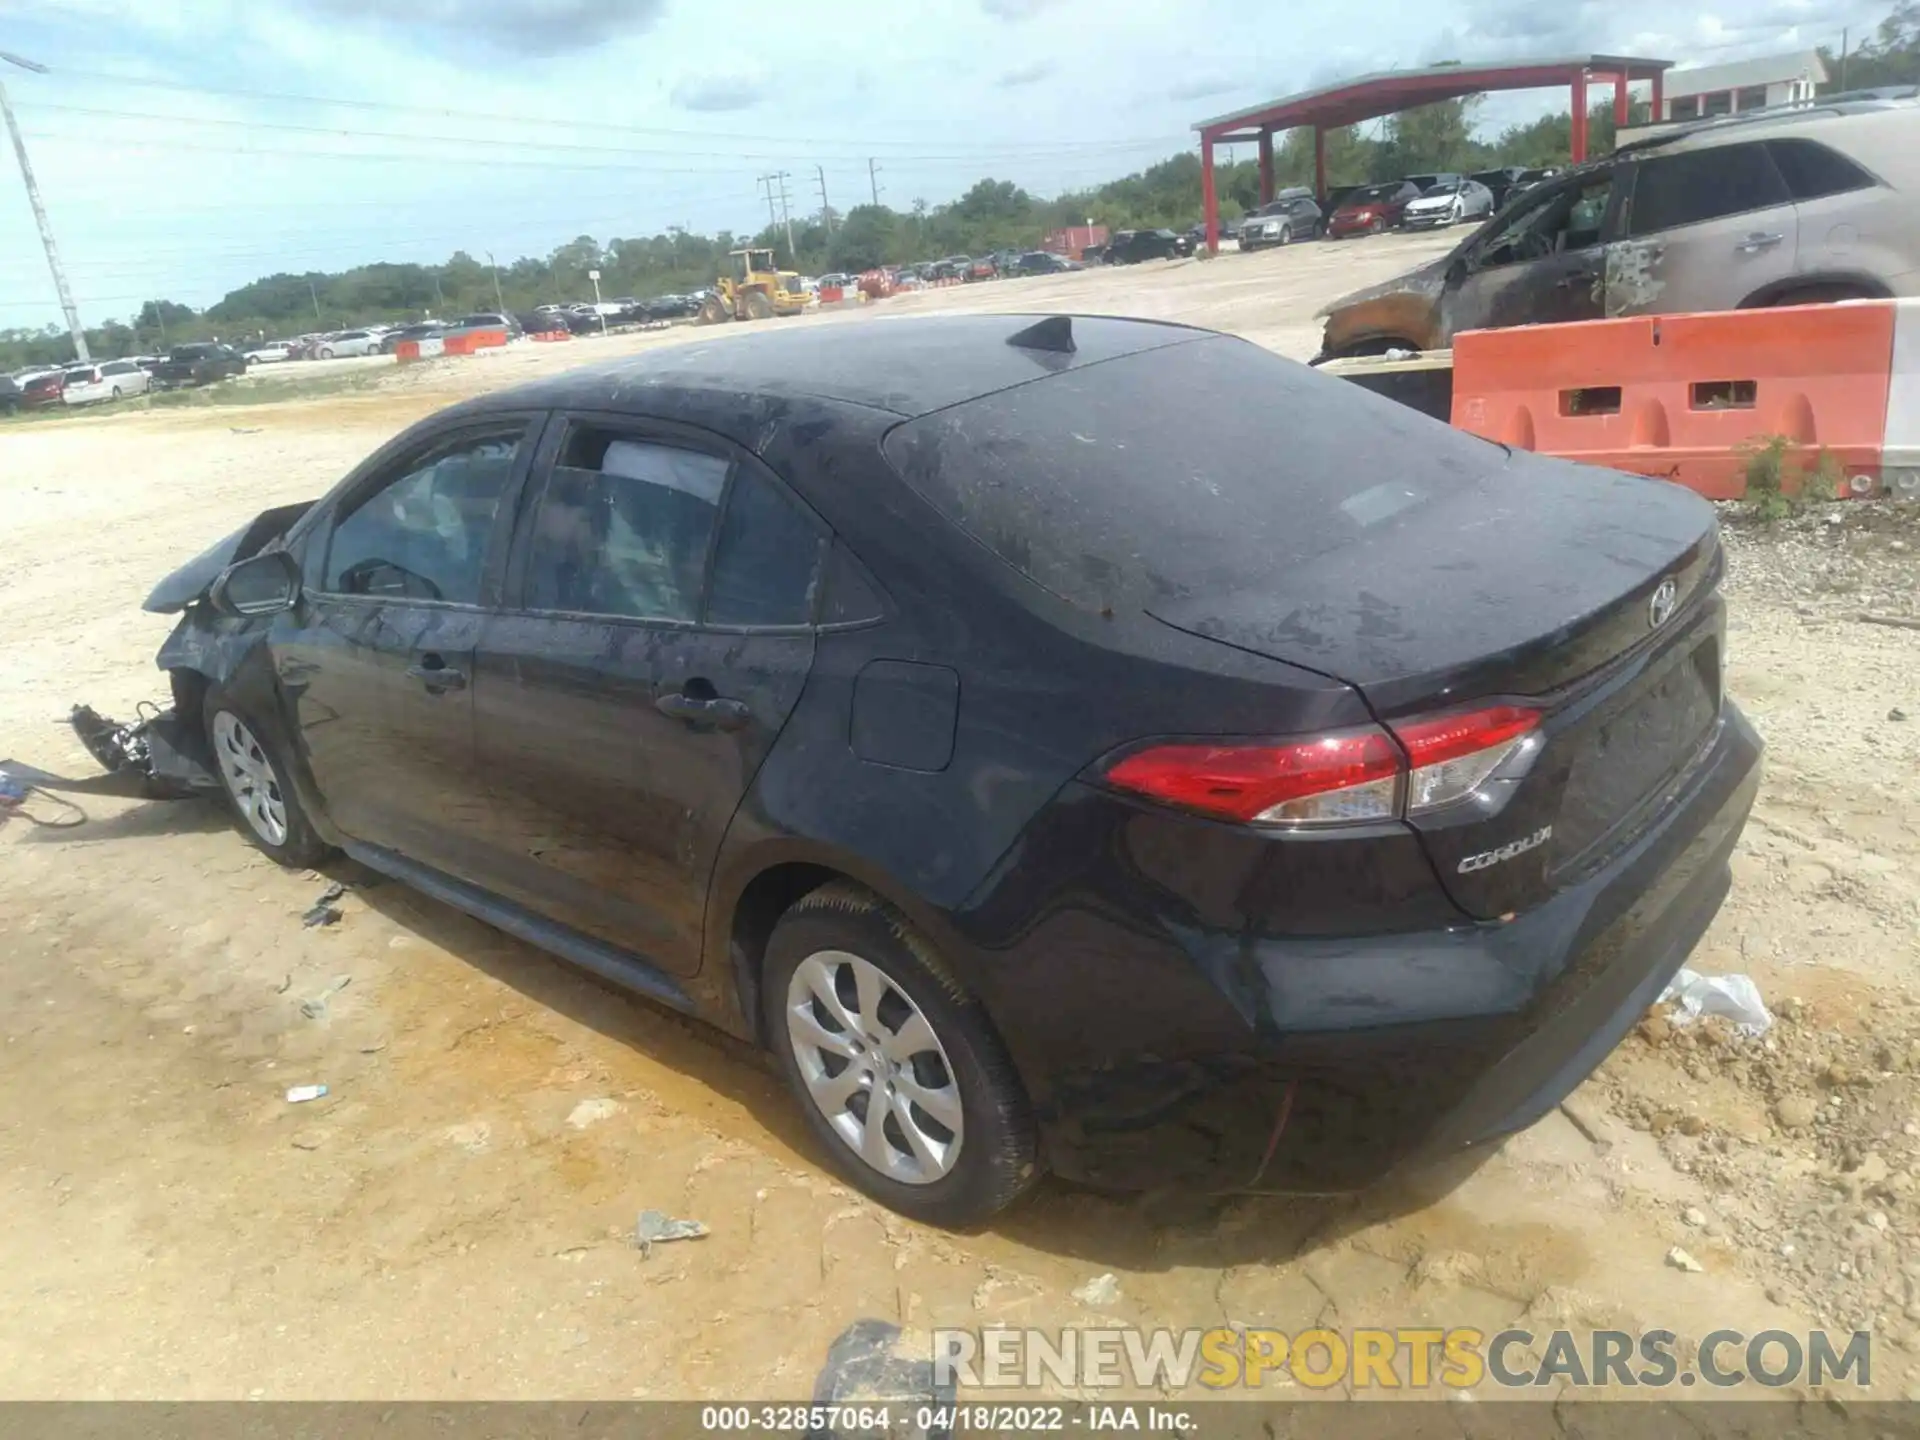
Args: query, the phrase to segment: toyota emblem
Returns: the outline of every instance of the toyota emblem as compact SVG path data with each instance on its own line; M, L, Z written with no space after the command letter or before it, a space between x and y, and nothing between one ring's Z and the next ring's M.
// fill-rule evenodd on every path
M1672 616L1677 606L1678 590L1676 580L1669 578L1662 581L1653 593L1649 605L1648 615L1650 628L1657 629L1664 625Z

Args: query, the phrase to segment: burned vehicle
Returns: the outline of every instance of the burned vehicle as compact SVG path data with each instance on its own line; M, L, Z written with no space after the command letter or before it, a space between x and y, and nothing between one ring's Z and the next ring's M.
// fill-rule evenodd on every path
M1713 121L1628 145L1606 160L1562 173L1520 191L1452 253L1389 282L1347 296L1324 311L1323 359L1445 347L1459 331L1651 313L1679 313L1920 294L1920 106L1913 102L1868 100Z
M854 1186L910 1216L954 1226L987 1219L1048 1172L1107 1187L1336 1192L1529 1125L1594 1068L1665 985L1718 910L1757 779L1759 741L1723 691L1722 557L1711 507L1679 487L1505 450L1235 338L1164 322L978 315L811 329L653 351L461 403L400 434L314 504L272 510L160 582L147 608L181 617L159 654L175 703L146 733L169 747L153 768L219 792L250 842L285 865L312 865L332 847L624 988L771 1050L823 1154Z

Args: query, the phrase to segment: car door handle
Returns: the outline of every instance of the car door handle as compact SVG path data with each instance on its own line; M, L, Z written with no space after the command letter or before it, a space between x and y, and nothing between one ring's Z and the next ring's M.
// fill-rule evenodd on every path
M436 656L429 656L409 667L405 673L410 678L420 681L429 692L438 693L464 689L467 684L467 676L464 671L448 666Z
M723 697L699 698L682 693L670 693L659 697L655 703L660 713L691 725L703 725L726 731L739 730L751 720L751 710L744 702Z
M1783 243L1785 236L1780 233L1752 232L1736 246L1737 252L1745 254L1753 254Z

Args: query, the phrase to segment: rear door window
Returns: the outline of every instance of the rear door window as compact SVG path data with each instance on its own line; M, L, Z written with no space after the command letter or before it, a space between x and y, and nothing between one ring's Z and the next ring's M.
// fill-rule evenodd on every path
M769 626L804 625L813 619L820 563L821 530L770 482L744 469L737 472L717 539L706 620L714 625Z
M322 589L336 594L430 601L470 605L478 603L494 521L527 431L524 421L468 433L436 443L400 465L398 473L357 500L336 520L329 544Z
M524 604L531 610L691 623L700 620L706 565L731 462L717 455L585 426L572 429L534 512L527 552Z
M1651 159L1637 166L1630 205L1629 234L1638 237L1790 203L1787 185L1764 143L1755 142L1709 148Z
M1794 199L1804 201L1871 187L1876 183L1870 174L1849 158L1819 142L1803 139L1783 139L1768 142L1768 149Z

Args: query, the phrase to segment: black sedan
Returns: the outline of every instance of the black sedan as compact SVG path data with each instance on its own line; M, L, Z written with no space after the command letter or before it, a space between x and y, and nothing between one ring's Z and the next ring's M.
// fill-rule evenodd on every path
M1240 340L1162 322L978 316L789 331L651 352L463 402L399 435L316 502L269 512L161 583L146 607L184 615L159 654L176 702L153 732L167 772L223 791L247 837L284 865L311 866L332 847L618 984L772 1050L826 1156L855 1185L910 1216L957 1226L993 1215L1047 1170L1097 1185L1337 1191L1530 1124L1582 1080L1659 992L1716 914L1756 783L1759 741L1722 691L1723 564L1711 508L1677 486L1502 449Z
M1104 264L1135 263L1151 259L1171 259L1192 253L1192 242L1170 230L1123 230L1114 235L1104 249L1102 257Z

